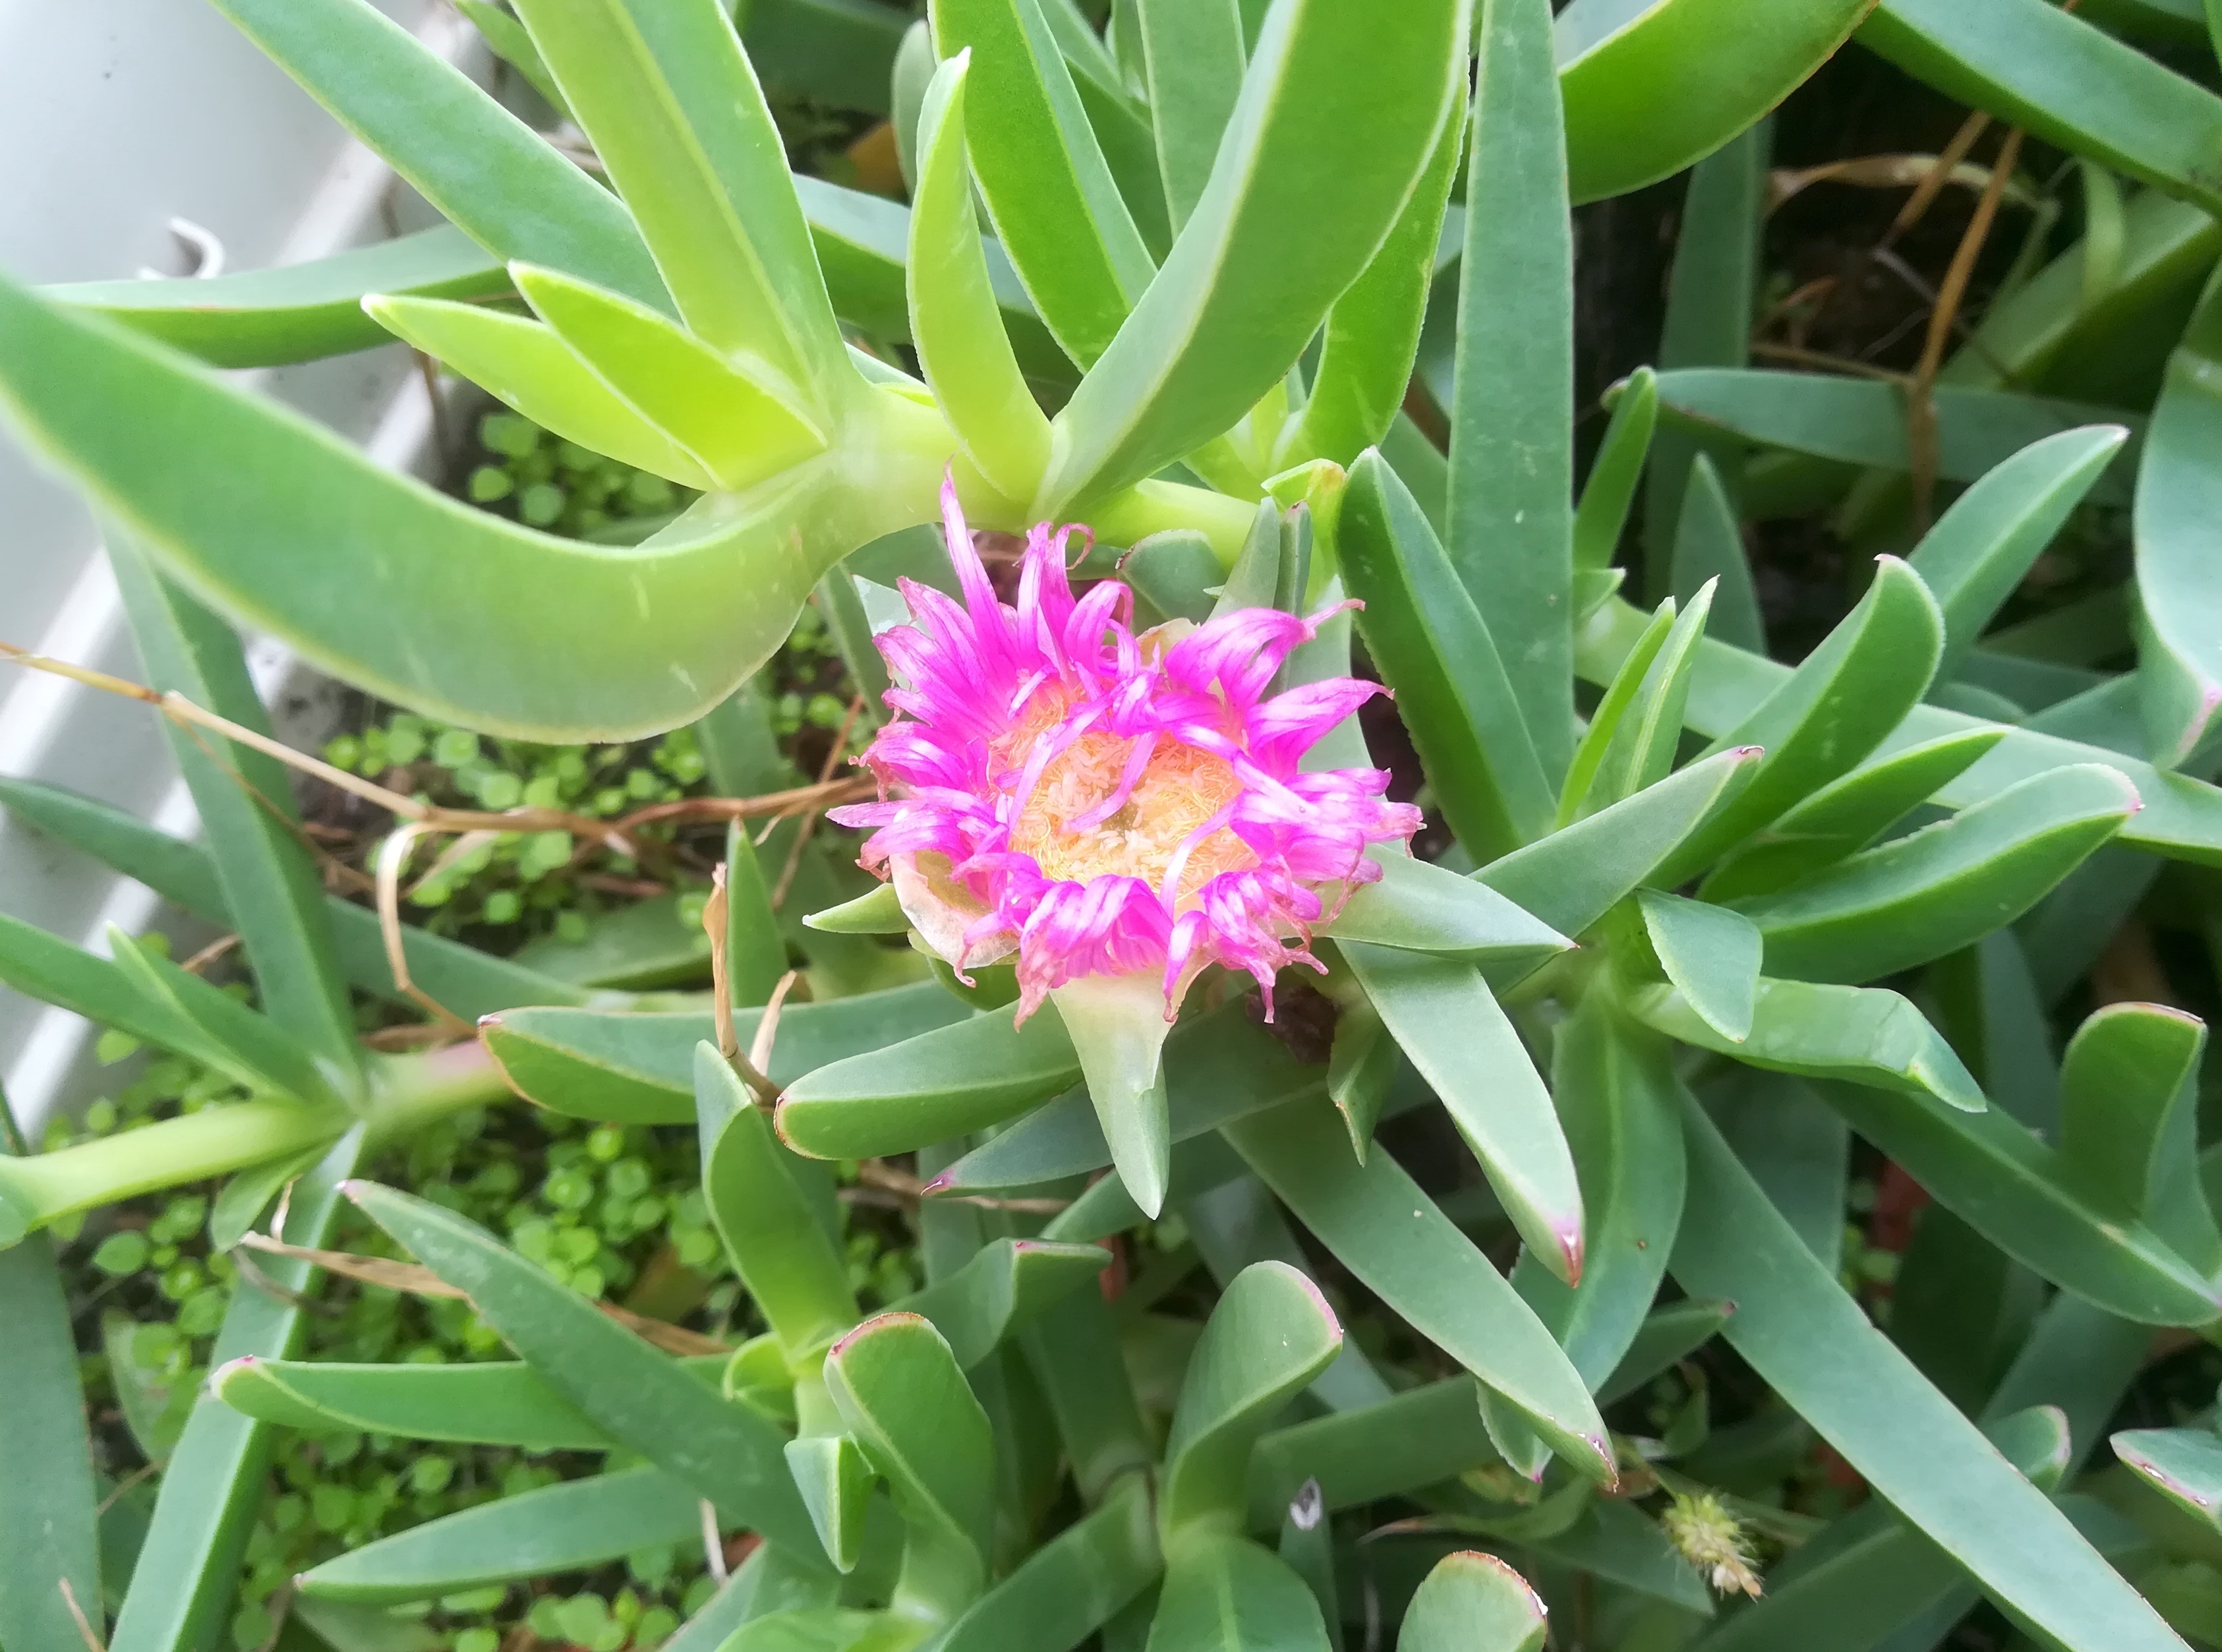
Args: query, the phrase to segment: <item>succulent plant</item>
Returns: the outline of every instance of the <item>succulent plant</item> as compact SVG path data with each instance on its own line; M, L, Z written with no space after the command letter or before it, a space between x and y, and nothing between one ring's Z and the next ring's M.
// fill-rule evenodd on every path
M2103 1002L2055 1058L2045 1017L2166 860L2222 862L2211 483L2214 93L2090 22L2032 0L1133 0L1101 32L1068 0L933 0L887 66L909 206L791 173L747 47L717 0L520 0L486 26L584 135L557 148L359 0L215 0L449 222L321 265L198 282L0 292L0 405L100 509L153 686L210 831L202 850L53 790L7 782L8 804L242 934L259 1010L119 935L107 960L0 922L0 979L209 1066L242 1093L115 1137L0 1161L0 1364L19 1403L0 1427L0 1638L12 1652L203 1652L227 1611L272 1428L606 1453L605 1470L440 1518L307 1571L301 1599L363 1605L435 1599L700 1538L725 1585L668 1643L685 1649L1373 1647L1390 1610L1405 1648L1928 1646L1983 1596L2034 1643L2088 1651L2174 1646L2209 1601L2217 1448L2200 1427L2121 1435L2122 1462L2169 1509L2132 1524L2074 1480L2159 1329L2210 1331L2222 1316L2222 1253L2197 1118L2204 1025L2164 1002ZM561 808L440 810L400 796L380 914L324 895L226 621L265 629L342 679L455 728L540 742L625 741L698 725L731 818L708 998L631 1000L393 922L400 866L430 832L619 834ZM1949 305L1908 382L1748 367L1765 112L1858 28L1874 50L2092 162L2084 242L2004 298L1949 368ZM559 1114L698 1132L706 1204L763 1330L681 1354L433 1197L361 1179L378 1143L511 1090ZM44 1225L131 1193L223 1173L242 1233L276 1200L267 1290L237 1290L111 1630L102 1634L97 1484ZM696 495L640 544L587 543L469 510L210 370L361 349L392 333L562 438ZM1570 208L1695 166L1660 367L1625 378L1577 496ZM292 1359L303 1298L342 1198L417 1259L387 1284L463 1297L515 1360L356 1366ZM1738 523L1764 492L1880 523L1851 609L1795 663L1773 659ZM811 600L877 705L864 783L770 779L760 669ZM1833 1519L1771 1507L1709 1435L1704 1348L1718 1336L1758 1391L1738 1425L1755 1454L1823 1443L1868 1498ZM1883 1334L1840 1276L1852 1136L1932 1197ZM2032 636L1993 623L2072 515L2133 504L2134 581ZM860 1306L831 1215L842 1160L917 1215L926 1285L883 1313ZM807 906L739 826L845 805L889 886ZM2168 303L2189 317L2149 416L2031 390ZM348 989L419 1003L464 1040L430 1054L366 1055ZM1177 1317L1148 1312L1201 1261L1215 1286ZM1621 1405L1640 1391L1682 1396L1653 1435ZM2014 138L1984 179L1985 224L2013 171ZM1623 597L1635 537L1651 606Z

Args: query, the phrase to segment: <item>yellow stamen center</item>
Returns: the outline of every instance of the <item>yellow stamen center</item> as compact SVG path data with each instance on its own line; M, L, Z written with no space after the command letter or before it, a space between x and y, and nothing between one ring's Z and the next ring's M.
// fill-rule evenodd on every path
M1067 824L1086 815L1117 793L1135 743L1101 731L1083 734L1049 763L1012 831L1011 847L1033 857L1050 879L1079 882L1109 875L1133 876L1158 889L1183 842L1240 795L1243 784L1225 759L1159 738L1133 788L1117 809L1098 824L1075 830ZM1196 843L1183 865L1175 901L1184 908L1211 877L1257 864L1257 856L1234 832L1222 826Z

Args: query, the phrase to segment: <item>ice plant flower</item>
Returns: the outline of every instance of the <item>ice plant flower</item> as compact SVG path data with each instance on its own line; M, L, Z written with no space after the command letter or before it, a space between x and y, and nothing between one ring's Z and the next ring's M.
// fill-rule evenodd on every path
M1150 972L1160 983L1167 1020L1198 969L1215 962L1252 975L1270 1004L1275 971L1291 962L1313 965L1308 942L1331 894L1379 877L1367 845L1408 839L1422 822L1416 807L1384 800L1387 773L1368 769L1305 773L1298 765L1315 742L1381 688L1349 676L1266 694L1285 658L1336 608L1305 619L1261 607L1133 632L1129 588L1108 580L1076 600L1068 579L1064 547L1079 530L1037 524L1028 536L1014 607L998 600L950 487L944 485L944 523L963 601L907 580L901 588L916 624L881 631L876 640L897 683L885 699L901 715L882 728L862 759L880 782L882 801L832 811L842 824L877 828L863 847L864 864L892 874L906 913L932 946L959 970L1016 953L1021 1021L1053 989L1077 977Z
M892 877L906 914L926 943L960 971L1015 954L1020 1021L1055 993L1115 1150L1125 1133L1090 1025L1094 1008L1113 1003L1139 1106L1151 1107L1157 1046L1194 976L1212 962L1252 975L1270 1001L1276 970L1294 962L1320 968L1309 950L1310 933L1345 891L1381 875L1365 853L1370 844L1407 841L1422 820L1415 807L1385 801L1386 773L1369 768L1305 772L1301 761L1319 738L1381 688L1346 676L1267 694L1283 663L1336 608L1305 618L1261 607L1134 632L1129 589L1108 579L1076 599L1068 577L1065 547L1079 530L1038 524L1028 534L1014 606L997 597L947 483L942 513L963 601L908 581L901 587L914 622L876 637L895 683L885 698L899 715L882 728L863 758L880 782L881 800L832 812L842 824L873 828L863 864ZM1144 990L1155 1008L1153 1035L1133 1024Z

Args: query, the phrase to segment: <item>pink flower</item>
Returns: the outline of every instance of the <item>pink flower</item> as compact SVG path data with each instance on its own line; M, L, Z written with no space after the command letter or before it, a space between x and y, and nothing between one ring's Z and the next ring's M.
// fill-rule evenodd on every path
M1281 664L1337 607L1305 619L1263 607L1133 633L1128 587L1107 580L1076 600L1068 581L1064 547L1075 529L1039 524L1029 532L1014 608L998 600L947 482L942 494L947 542L964 601L906 580L901 587L916 624L882 631L876 639L896 682L885 699L900 715L883 728L863 758L879 780L882 800L832 811L842 824L875 828L862 864L887 870L922 938L960 971L1016 953L1021 1021L1051 991L1078 977L1152 972L1160 978L1169 1021L1192 977L1208 962L1250 972L1271 998L1274 972L1291 962L1320 968L1309 950L1311 927L1323 917L1322 885L1357 886L1380 876L1365 853L1369 844L1408 840L1422 822L1418 809L1384 800L1388 775L1374 769L1303 773L1298 764L1313 744L1381 688L1346 676L1265 696Z

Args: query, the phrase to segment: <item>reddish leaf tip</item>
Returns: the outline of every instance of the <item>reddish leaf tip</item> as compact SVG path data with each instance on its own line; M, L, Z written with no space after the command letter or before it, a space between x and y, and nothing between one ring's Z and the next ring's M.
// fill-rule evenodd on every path
M921 1315L902 1310L893 1310L876 1315L857 1326L835 1341L829 1347L825 1357L830 1360L839 1360L852 1345L878 1333L907 1325L930 1323Z
M1585 1260L1585 1241L1579 1225L1568 1228L1560 1228L1555 1234L1566 1269L1566 1282L1571 1286L1579 1285L1583 1274Z

